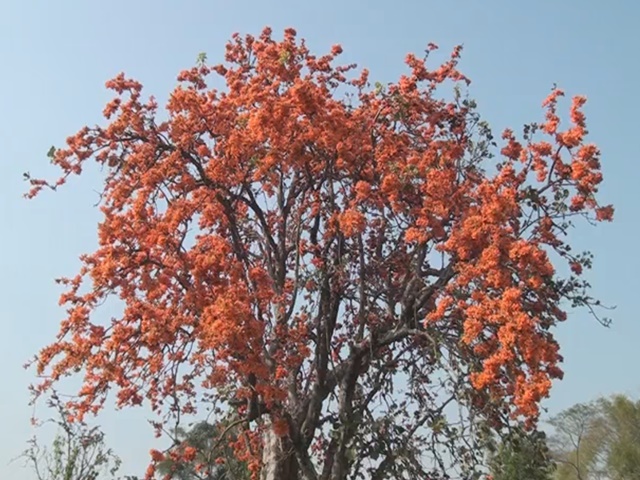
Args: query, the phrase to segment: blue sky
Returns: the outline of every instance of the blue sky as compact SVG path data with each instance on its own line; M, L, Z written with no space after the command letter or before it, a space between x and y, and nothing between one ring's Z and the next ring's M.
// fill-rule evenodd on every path
M71 182L57 194L46 193L33 201L23 200L22 173L52 174L45 152L84 125L100 121L100 113L109 96L103 83L121 70L143 82L146 92L164 101L181 69L192 66L199 52L205 51L213 64L221 60L225 42L233 32L257 34L267 24L277 33L292 25L315 52L321 53L337 42L345 48L344 60L370 68L372 81L393 81L402 71L405 53L422 51L428 42L436 42L446 51L461 42L465 47L460 68L472 79L471 94L478 101L481 113L496 130L541 119L540 103L555 81L568 92L588 95L587 113L591 138L602 148L605 179L601 198L616 205L616 222L594 228L582 224L573 234L575 243L596 253L595 269L590 274L595 294L608 304L617 304L612 329L603 329L583 311L573 312L558 332L565 359L565 380L555 386L550 400L544 404L554 413L577 402L613 392L640 393L640 378L634 373L640 362L640 329L634 300L640 291L637 208L640 174L636 142L639 134L640 97L637 93L640 4L632 1L605 2L580 0L522 2L506 1L335 1L246 1L242 2L149 0L96 2L2 0L0 6L0 223L5 233L0 238L0 317L3 327L0 337L1 382L0 390L0 479L27 480L34 477L17 463L8 464L31 434L27 387L34 375L20 366L54 335L63 312L57 307L58 290L52 279L76 272L78 255L92 250L95 242L97 176ZM111 444L124 459L124 473L143 473L152 439L145 411L106 412L100 418Z

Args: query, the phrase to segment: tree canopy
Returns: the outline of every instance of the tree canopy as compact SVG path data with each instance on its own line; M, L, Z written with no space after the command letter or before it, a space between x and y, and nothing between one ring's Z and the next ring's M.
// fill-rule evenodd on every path
M101 408L108 391L115 389L118 406L148 404L161 415L158 425L214 402L242 431L232 443L236 457L264 479L438 478L470 470L483 454L475 445L477 427L498 429L515 418L533 426L554 378L561 377L559 347L550 329L566 318L566 306L595 306L582 275L592 258L572 251L566 233L574 220L612 220L613 207L599 204L596 195L601 178L598 146L586 142L585 97L573 97L565 128L558 110L563 92L555 87L545 100L543 121L525 126L522 136L505 129L498 144L463 90L470 82L458 69L460 47L440 66L432 70L425 62L436 46L430 45L424 58L406 56L407 71L396 83L371 85L367 71L335 64L342 47L314 56L291 28L277 41L267 28L257 37L235 35L226 48L225 65L209 66L202 57L196 66L182 72L163 112L153 97L143 98L142 84L121 74L106 84L117 95L104 109L105 124L82 128L49 156L63 174L51 182L29 176L32 197L46 187L57 188L95 162L104 170L96 251L84 255L78 275L58 280L67 288L60 301L68 310L56 339L36 356L37 373L45 378L35 389L42 393L67 374L83 372L83 387L67 406L78 419ZM94 313L111 297L124 304L122 313L105 324ZM223 92L209 86L212 77L225 81ZM163 461L163 452L151 452L155 463Z
M555 430L549 445L557 467L557 480L629 480L640 477L640 401L634 400L625 395L618 394L587 403L579 403L553 417L549 422Z

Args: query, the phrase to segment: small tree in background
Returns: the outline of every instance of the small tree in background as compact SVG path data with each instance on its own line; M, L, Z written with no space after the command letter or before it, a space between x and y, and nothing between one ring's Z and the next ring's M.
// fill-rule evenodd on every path
M607 457L607 469L612 480L640 479L640 401L632 399L624 395L615 395L601 401L600 405L606 424L606 435L604 439L606 443Z
M489 457L489 468L492 480L551 480L555 467L550 455L547 445L545 433L537 430L531 431L518 426L507 433L498 444L497 448Z
M28 466L34 471L37 480L85 480L114 479L116 474L120 467L120 460L111 448L107 447L104 440L104 434L98 426L89 427L85 422L74 422L70 421L69 411L54 392L48 404L56 413L56 417L44 422L56 424L57 429L51 447L45 447L40 444L36 436L29 440L28 448L24 451L21 457L25 459ZM135 480L135 477L125 477L125 480Z
M625 395L614 395L588 403L577 404L553 417L550 422L555 431L550 437L552 456L558 467L556 478L560 480L632 480L640 477L640 402L632 399Z
M553 458L557 465L557 480L591 480L607 478L606 471L606 426L597 401L592 403L577 404L559 413L549 421L554 430L549 443Z

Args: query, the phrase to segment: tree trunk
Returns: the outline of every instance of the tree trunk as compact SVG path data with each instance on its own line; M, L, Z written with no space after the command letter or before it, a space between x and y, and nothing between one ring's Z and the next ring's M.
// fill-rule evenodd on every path
M274 432L270 422L267 422L267 428L263 436L263 444L261 480L299 480L299 468L294 454L290 444L290 440L286 437L281 438Z

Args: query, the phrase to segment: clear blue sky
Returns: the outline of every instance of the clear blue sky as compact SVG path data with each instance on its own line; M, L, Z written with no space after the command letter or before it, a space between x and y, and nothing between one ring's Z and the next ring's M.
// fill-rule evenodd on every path
M22 172L50 173L45 152L87 123L97 122L108 94L102 85L121 70L143 82L147 92L164 101L178 71L192 65L199 52L206 51L212 63L221 59L225 42L234 31L257 34L267 24L277 32L289 26L296 28L315 52L323 52L336 42L344 45L345 59L370 68L373 80L390 81L401 73L406 52L421 52L430 40L447 50L460 42L465 45L461 69L473 79L471 90L484 116L498 130L541 118L540 103L555 81L568 92L588 95L587 111L592 139L601 145L606 182L601 197L617 206L615 223L594 228L584 225L573 235L578 245L596 252L595 268L591 275L595 293L607 303L618 305L612 329L604 330L583 311L571 313L569 322L557 330L565 358L566 380L556 385L547 405L552 413L578 402L613 392L640 393L640 377L636 374L640 361L640 331L635 302L640 292L638 244L638 202L640 171L636 144L640 133L637 54L640 49L640 3L631 1L435 1L326 0L322 1L221 1L115 0L107 2L2 0L0 6L0 223L5 234L0 237L0 317L3 327L0 337L0 479L29 480L33 474L8 463L31 434L27 386L33 374L20 366L53 336L63 312L57 306L56 276L76 273L78 255L94 249L98 182L73 181L57 194L46 193L34 201L23 200ZM125 460L124 473L143 473L152 436L143 412L106 412L101 417L109 442Z

